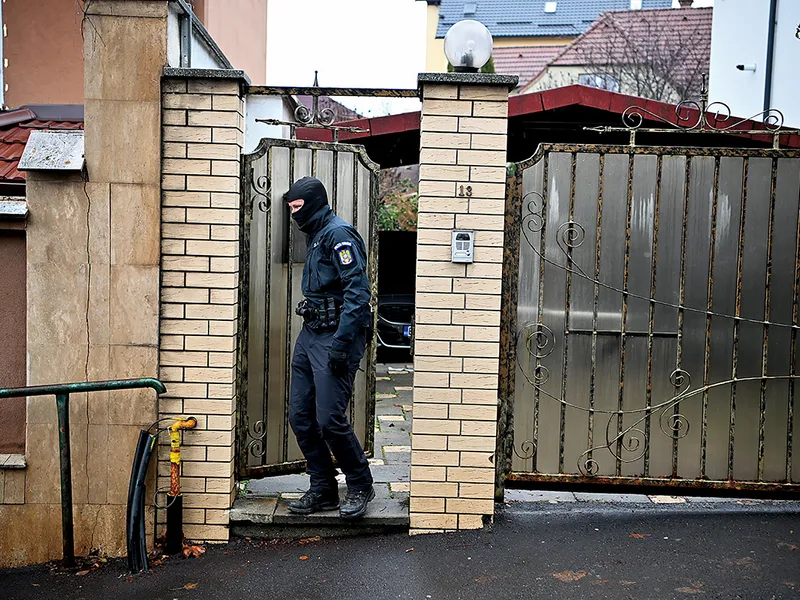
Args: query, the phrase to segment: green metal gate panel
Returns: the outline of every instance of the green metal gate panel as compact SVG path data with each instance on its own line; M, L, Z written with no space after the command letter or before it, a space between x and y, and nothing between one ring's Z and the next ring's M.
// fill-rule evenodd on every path
M797 430L798 316L800 289L800 152L787 150L544 145L530 160L518 164L508 183L499 463L501 480L552 485L616 484L683 488L690 492L710 489L772 493L800 491L800 461L795 456L794 434Z
M289 425L290 364L293 347L302 325L302 318L294 314L294 308L302 298L301 281L306 249L306 237L291 219L282 197L293 182L304 176L318 177L326 187L331 204L337 215L356 226L367 246L369 254L368 270L372 287L372 303L376 304L377 280L377 210L378 165L370 160L362 146L292 140L264 139L252 154L245 155L242 162L243 200L242 224L244 235L242 248L241 289L246 302L240 316L239 409L238 463L242 477L256 477L279 472L299 471L305 468L305 462ZM375 396L375 342L366 352L356 377L349 415L356 434L369 456L373 453Z

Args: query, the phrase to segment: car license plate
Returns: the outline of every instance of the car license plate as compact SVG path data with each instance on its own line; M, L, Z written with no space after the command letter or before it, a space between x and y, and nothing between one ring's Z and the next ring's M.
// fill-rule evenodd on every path
M410 339L412 330L412 326L410 325L405 325L403 328L403 337L407 339Z

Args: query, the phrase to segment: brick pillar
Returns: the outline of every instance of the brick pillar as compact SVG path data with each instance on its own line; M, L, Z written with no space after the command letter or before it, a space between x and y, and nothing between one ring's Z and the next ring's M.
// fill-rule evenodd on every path
M493 516L498 392L500 312L506 167L506 141L508 94L518 77L475 74L421 74L419 80L423 96L421 139L416 294L416 317L410 517L411 533L480 528L486 516ZM475 230L474 264L451 264L451 229Z
M161 311L159 364L161 377L169 391L160 404L158 417L195 416L198 420L198 429L184 432L182 456L182 483L184 514L184 533L189 539L201 541L227 541L229 510L234 498L234 472L236 345L239 301L240 179L240 157L244 141L244 105L241 88L246 76L240 71L197 71L189 69L168 69L162 85L162 188ZM169 446L159 448L159 489L169 488Z

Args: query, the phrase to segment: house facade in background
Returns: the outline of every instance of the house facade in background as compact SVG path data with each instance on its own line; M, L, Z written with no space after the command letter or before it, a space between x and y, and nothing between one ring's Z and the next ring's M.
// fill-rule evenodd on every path
M710 100L727 103L734 115L750 116L772 107L781 110L785 117L785 125L796 127L800 126L800 107L797 102L800 91L800 80L797 76L797 60L800 55L800 41L798 31L800 24L800 3L795 0L715 0L714 10L711 55L710 82Z
M89 24L84 21L84 2L57 0L27 0L23 2L3 2L0 7L3 28L2 47L2 95L0 102L4 107L17 107L29 104L82 104L84 100L83 54L84 48L82 33ZM228 68L237 68L248 72L256 84L266 83L266 34L267 0L197 0L193 3L182 1L170 3L170 29L179 30L191 30L191 35L184 36L184 47L172 46L173 62L180 61L183 66L214 68L215 64L221 62ZM119 52L126 52L125 40L117 40ZM242 23L247 24L244 32Z
M603 14L589 29L547 64L529 84L521 89L521 93L534 92L568 85L579 84L661 101L675 103L700 97L703 78L708 73L711 42L712 8L681 8L675 9L612 11Z
M468 19L478 20L488 28L494 39L494 52L495 72L503 74L528 75L530 67L520 68L520 62L528 63L528 57L545 64L578 36L586 31L603 12L612 10L668 8L672 6L672 0L439 0L426 0L428 5L426 60L426 72L447 72L447 62L444 52L444 36L452 25L458 21ZM536 73L528 79L520 78L519 86L525 86Z

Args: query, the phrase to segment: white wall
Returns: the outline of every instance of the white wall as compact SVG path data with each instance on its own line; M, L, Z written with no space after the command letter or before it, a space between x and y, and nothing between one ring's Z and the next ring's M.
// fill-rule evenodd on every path
M167 52L168 66L173 67L180 67L181 40L180 35L180 20L184 15L183 9L175 2L170 2L168 17L168 35ZM221 69L225 68L219 58L208 46L205 41L193 29L191 43L190 67L201 69Z
M252 153L262 138L288 138L288 128L281 126L271 126L256 122L256 119L276 119L286 121L294 121L294 118L285 107L284 99L280 96L247 95L245 101L245 140L244 153Z
M730 106L733 114L740 117L747 117L763 111L767 55L770 0L716 0L714 4L710 76L710 100L724 102ZM785 125L800 126L800 104L796 101L800 94L800 80L797 76L800 53L800 40L794 36L800 20L800 0L778 0L776 36L775 40L771 107L781 110L786 118ZM736 70L738 64L756 64L756 72Z

